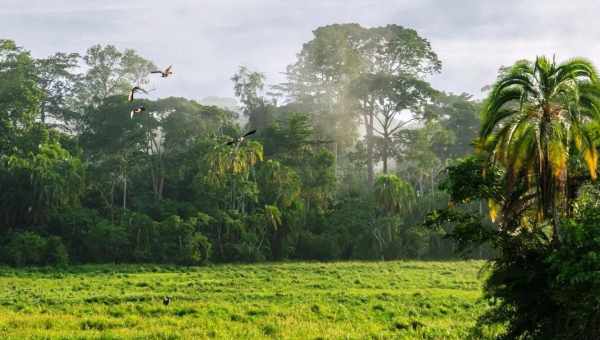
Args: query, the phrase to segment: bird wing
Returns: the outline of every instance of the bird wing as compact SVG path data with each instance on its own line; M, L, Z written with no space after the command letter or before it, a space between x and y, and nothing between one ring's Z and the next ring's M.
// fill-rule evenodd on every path
M164 73L167 74L171 73L172 65L170 65L165 69Z
M257 132L257 130L252 130L243 135L243 137L246 137L253 134Z
M232 141L227 142L226 145L232 145L237 143L237 141L236 140L232 140Z
M129 102L133 101L134 97L134 89L132 89L129 93L128 97L128 101L131 101Z
M154 74L158 73L161 74L163 73L163 71L157 70L156 71L152 71L149 73Z
M130 119L132 119L134 114L134 110L131 110L130 115Z

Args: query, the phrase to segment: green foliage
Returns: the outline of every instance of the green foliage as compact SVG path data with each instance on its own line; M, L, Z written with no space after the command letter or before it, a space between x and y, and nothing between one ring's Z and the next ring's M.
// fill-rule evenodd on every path
M44 265L46 260L47 240L41 236L33 232L16 232L9 236L9 239L5 247L5 256L12 262L10 263L17 266L32 265Z
M46 248L47 256L46 260L47 264L55 266L62 267L66 266L69 262L69 258L68 251L61 238L56 236L51 236L47 238Z
M249 71L246 67L241 66L238 71L231 79L234 83L234 90L235 94L240 100L243 105L243 114L248 117L248 127L252 129L263 129L271 125L273 121L273 111L274 107L268 103L259 93L263 90L265 77L262 73Z
M159 223L159 231L160 237L157 241L157 254L161 262L172 262L189 265L195 265L204 263L210 255L210 246L206 237L197 231L198 225L198 221L195 217L188 220L183 220L178 216L174 215Z
M447 177L440 183L440 188L450 194L451 201L455 203L467 203L479 200L483 200L501 195L500 177L499 170L494 168L487 168L485 162L479 158L471 156L466 158L457 160L455 164L451 165L446 168Z
M502 73L483 107L480 139L477 143L478 156L464 159L448 168L448 177L440 186L448 192L455 206L431 212L425 226L446 231L448 237L458 241L459 250L473 250L474 246L490 245L496 253L489 264L484 293L492 308L479 319L479 328L501 325L507 327L500 337L506 339L593 339L598 337L598 263L596 254L600 217L597 212L597 187L585 183L596 178L597 148L591 132L598 120L598 88L597 75L592 65L585 60L575 59L560 64L540 56L534 63L522 61ZM492 225L483 217L482 199L488 200L492 222L500 209L499 218ZM473 209L478 200L480 204L479 211Z
M384 92L393 92L392 97L407 99L411 103L418 101L417 91L426 83L420 81L422 76L440 71L441 63L427 40L418 35L416 31L396 25L389 25L381 27L365 28L357 24L334 24L317 28L313 32L314 38L303 45L296 62L288 67L287 72L288 81L283 87L289 96L313 113L313 122L317 130L317 135L336 140L340 149L346 150L357 137L357 119L359 115L375 115L372 105L377 103L373 100L363 100L362 105L358 102L373 92L365 91L365 77L386 80L372 82L383 86L366 86L370 88L376 88ZM373 117L369 123L363 122L367 127L367 134L371 137L373 125ZM400 108L407 108L406 101L398 100ZM391 86L387 79L399 86ZM379 96L386 99L391 96Z
M155 78L147 77L154 64L131 50L120 50L110 45L94 45L82 55L60 52L37 60L9 39L0 42L0 188L0 229L0 251L4 253L12 236L32 232L46 242L46 261L18 260L20 264L148 262L190 265L227 261L250 262L289 259L388 259L430 256L437 247L419 223L426 209L446 205L446 198L434 190L434 167L441 167L441 154L455 144L444 124L469 126L469 100L441 96L422 77L440 70L440 63L428 42L413 30L393 25L369 29L352 24L317 28L314 38L304 46L295 64L288 69L289 84L275 88L286 93L262 93L268 87L263 75L243 67L231 79L249 125L240 128L237 113L182 98L147 99L140 93L131 104L126 95L133 84L150 89ZM373 138L354 144L358 135L359 101L367 97L376 98L377 114L397 115L407 109L428 123L413 129L419 137L404 144L396 142L399 130L390 125L385 138ZM374 195L368 164L387 158L403 163L396 167L407 181L398 192L379 185ZM225 145L229 140L252 127L259 131L236 146ZM427 107L440 98L436 110L435 119L426 118ZM145 111L130 117L131 105L144 105ZM279 94L291 99L282 104L275 100ZM2 261L16 264L8 254Z
M516 222L523 212L519 211L515 214L515 205L532 207L536 220L553 222L553 242L558 242L560 211L564 211L569 204L565 184L569 176L570 158L580 158L584 160L591 179L596 179L597 163L597 146L589 131L590 122L597 121L600 114L599 108L600 86L597 73L591 63L582 59L572 59L560 64L545 57L538 57L534 62L522 61L517 63L497 81L482 110L482 123L478 146L491 162L505 168L506 180L504 191L505 201L497 200L493 204L502 205L503 224L508 225Z
M2 144L11 141L11 134L18 133L18 131L26 131L29 126L33 123L36 115L39 108L39 104L44 94L38 85L37 81L34 61L28 52L17 46L14 41L0 39L0 71L2 75L0 82L0 112L1 112L0 119L1 136L0 151L5 151L8 145Z
M20 227L29 224L45 223L50 211L68 206L77 206L82 195L83 169L80 159L73 157L52 137L48 135L48 131L39 126L23 138L22 149L13 148L11 152L0 157L0 184L3 189L0 193L0 203L5 208L0 212L1 220L10 226Z
M378 177L375 183L374 193L377 202L386 214L396 214L402 211L410 210L411 206L414 202L414 192L410 185L403 181L395 175L383 175Z
M88 49L82 59L86 67L86 72L76 84L77 102L79 107L96 106L102 103L106 98L116 95L126 95L129 89L135 85L145 86L150 71L155 70L156 66L151 62L141 57L134 51L130 49L119 51L114 45L95 45Z
M562 225L561 247L557 250L550 246L546 236L536 231L524 233L510 240L504 240L502 256L495 260L491 267L490 275L486 282L486 296L496 302L491 310L479 321L483 324L508 324L504 338L544 339L551 338L580 339L594 339L600 335L597 326L600 281L597 274L600 266L596 253L598 249L600 215L595 209L583 210L576 218L564 221Z

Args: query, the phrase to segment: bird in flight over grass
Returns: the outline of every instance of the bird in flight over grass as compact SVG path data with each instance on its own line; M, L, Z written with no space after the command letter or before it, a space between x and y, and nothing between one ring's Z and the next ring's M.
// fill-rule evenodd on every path
M133 108L130 113L130 118L133 118L134 114L143 112L145 111L145 107L142 105L143 106L138 106Z
M134 98L134 94L137 92L142 92L146 94L148 93L147 91L137 86L135 86L129 91L128 101L132 102Z
M251 130L240 137L236 137L236 138L226 143L228 145L239 145L243 143L246 139L246 137L247 137L255 133L256 133L257 130Z
M172 69L172 65L169 65L166 69L162 70L163 71L159 70L151 71L152 74L161 74L161 75L162 78L166 78L173 74Z
M171 300L171 298L167 296L166 295L163 299L163 303L166 307L167 306L170 304Z

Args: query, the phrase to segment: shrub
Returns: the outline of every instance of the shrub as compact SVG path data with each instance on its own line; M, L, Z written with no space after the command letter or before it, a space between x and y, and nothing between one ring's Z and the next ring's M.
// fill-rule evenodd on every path
M50 265L61 266L66 266L69 262L69 258L67 250L61 238L56 236L50 236L47 241L46 248L46 263Z
M568 222L563 227L563 238L561 247L547 257L546 262L551 273L548 284L552 299L558 307L553 326L561 330L555 334L567 337L581 339L600 339L600 211L594 208L586 210L578 220Z
M211 249L211 245L209 240L197 230L199 221L195 218L191 218L187 220L182 220L178 215L174 215L158 224L159 234L156 245L154 257L161 262L168 262L189 265L198 265L206 262L210 255Z
M542 232L524 232L510 240L503 240L502 255L493 261L491 273L485 285L486 297L493 302L493 308L479 320L481 324L507 324L504 339L600 339L600 212L596 209L586 209L578 217L563 221L561 243L556 246L550 244Z
M188 240L188 245L183 251L182 262L186 264L197 265L206 263L210 256L211 250L211 244L207 237L206 237L200 233L196 233Z
M332 260L340 257L342 251L338 243L337 237L328 233L319 235L307 231L300 234L298 240L296 250L296 256L301 259L318 260Z
M87 234L83 238L83 242L88 251L86 251L91 261L98 262L112 262L125 259L128 257L129 247L126 228L120 225L113 224L106 220L101 220L98 224L91 226Z
M5 254L6 258L8 258L9 263L16 266L37 265L44 265L47 251L47 240L41 236L33 232L27 231L22 232L17 232L12 234L9 238L8 244L6 245Z

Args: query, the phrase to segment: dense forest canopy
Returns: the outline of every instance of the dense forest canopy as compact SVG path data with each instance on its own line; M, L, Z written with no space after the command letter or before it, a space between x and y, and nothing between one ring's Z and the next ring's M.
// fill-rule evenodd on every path
M270 86L262 73L243 66L233 71L232 86L240 105L208 106L182 97L152 98L139 91L131 103L127 95L132 87L160 86L162 81L177 81L176 75L165 80L150 72L159 67L133 50L120 50L111 45L93 45L83 55L62 51L41 59L33 58L27 49L8 39L0 42L0 187L0 246L3 262L19 265L62 264L68 262L162 262L191 264L209 261L254 261L287 259L353 259L437 258L454 256L452 243L444 239L444 231L424 229L420 224L430 210L447 206L449 196L438 188L445 166L470 153L479 125L478 111L481 104L465 94L455 95L434 90L426 78L443 66L428 41L414 30L395 25L367 28L354 24L338 24L317 28L312 39L300 47L296 60L287 68L287 82ZM252 129L258 132L230 146L228 142ZM144 111L130 113L133 107L143 106Z

